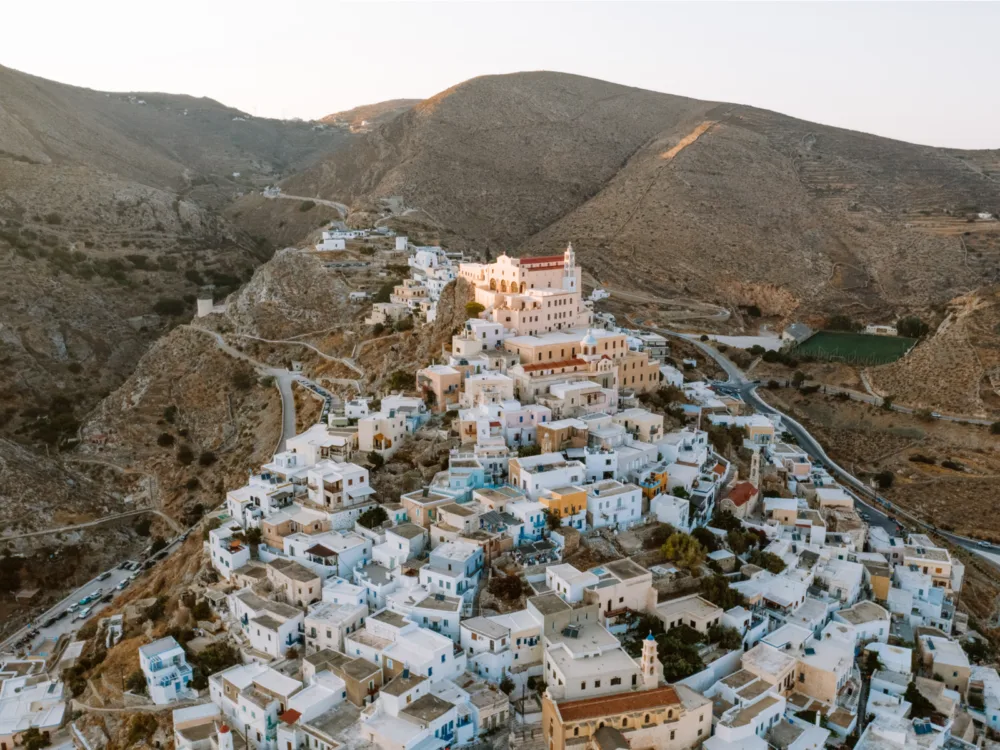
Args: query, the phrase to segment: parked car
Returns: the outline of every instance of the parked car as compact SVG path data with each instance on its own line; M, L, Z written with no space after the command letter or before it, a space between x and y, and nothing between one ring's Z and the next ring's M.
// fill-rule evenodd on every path
M983 547L987 548L991 546L989 542L983 541L981 541L977 543L979 547Z
M110 571L106 571L97 577L97 581L102 581L106 580L111 577L111 573Z
M71 603L64 612L63 615L77 611L81 605L78 603Z
M120 591L126 589L129 584L131 578L126 578L119 583L116 588Z
M92 611L92 607L85 607L79 611L74 619L77 620L83 620L87 619L90 615Z

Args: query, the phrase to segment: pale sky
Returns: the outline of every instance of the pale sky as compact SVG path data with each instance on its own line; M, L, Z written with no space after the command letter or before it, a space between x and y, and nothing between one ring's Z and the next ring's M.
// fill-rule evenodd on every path
M423 98L477 75L542 69L564 71L695 98L749 104L810 120L925 144L970 148L1000 148L1000 41L1000 3L862 3L400 2L336 2L332 0L174 0L163 2L53 0L5 5L0 64L51 79L104 91L161 91L210 97L260 116L313 118L358 105L402 97Z

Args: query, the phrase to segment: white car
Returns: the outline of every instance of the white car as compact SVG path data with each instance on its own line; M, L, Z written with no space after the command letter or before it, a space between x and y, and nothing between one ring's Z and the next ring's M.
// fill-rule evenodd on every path
M74 619L77 620L85 620L90 615L92 611L92 607L86 607L81 609Z

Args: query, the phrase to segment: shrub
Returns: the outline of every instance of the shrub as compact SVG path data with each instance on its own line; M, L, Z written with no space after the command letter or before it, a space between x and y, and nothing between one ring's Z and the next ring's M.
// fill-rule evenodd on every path
M384 509L380 506L376 505L360 514L357 520L358 523L367 528L372 529L382 524L388 519L388 515Z
M151 519L147 518L143 518L137 522L133 528L138 535L144 537L148 537L150 533L151 523Z
M414 326L414 324L412 316L408 316L401 318L395 323L394 327L397 332L402 332L412 330Z
M846 315L841 314L837 314L826 320L826 329L837 331L846 331L851 332L860 330L861 326Z
M248 390L252 387L254 380L252 373L244 368L234 373L231 378L232 385L239 390Z
M510 602L518 600L522 594L523 590L523 584L519 576L513 575L495 576L490 581L488 587L489 592L502 600Z
M125 681L125 686L128 691L139 694L146 694L147 686L145 677L141 669L137 669L128 675Z
M316 205L315 201L309 200L304 200L299 206L299 212L307 212L313 209Z
M167 547L167 542L161 536L157 536L153 538L150 548L150 554L154 555Z
M198 461L200 466L204 467L208 467L212 465L216 462L217 458L215 453L211 451L203 451L200 455Z
M760 550L754 549L748 554L748 561L752 564L769 571L775 575L779 574L784 570L786 566L782 558L775 554Z
M921 338L927 334L929 330L929 326L917 316L907 316L898 320L896 326L899 335L911 338Z
M685 568L693 573L699 570L705 559L705 550L699 542L692 536L680 532L676 532L667 539L662 548L662 552L667 561L675 563L679 567Z
M990 433L996 435L1000 435L1000 421L991 424L990 429Z
M78 362L71 362L68 366L69 372L73 374L80 374L83 369L82 365Z
M62 225L62 218L60 214L55 212L51 212L46 214L44 218L46 223L52 225Z
M481 313L485 311L485 307L481 304L475 301L470 301L465 306L466 314L468 318L478 318Z
M390 390L401 390L403 391L414 390L416 386L416 378L415 373L403 370L395 370L390 377L387 386Z
M177 461L183 465L190 465L194 459L194 453L190 446L182 445L178 449L176 455Z
M162 432L157 438L157 444L161 447L169 447L175 444L175 440L174 436L166 432Z
M187 269L184 274L186 279L196 285L200 286L204 284L204 280L198 270L191 268L193 269Z
M374 450L367 453L367 461L371 466L373 471L377 471L383 467L385 463L385 460L383 456Z
M962 463L952 460L948 459L941 462L942 467L956 471L963 471L966 469Z
M184 301L174 298L161 298L154 304L153 309L155 313L165 316L176 316L182 314L185 309Z
M888 489L892 486L894 479L894 474L890 471L886 470L874 475L879 488L883 490Z
M520 458L541 455L541 447L537 444L530 444L528 445L523 445L518 447L517 452Z
M174 405L169 405L164 409L163 414L163 419L167 422L173 424L175 420L177 412L177 407Z

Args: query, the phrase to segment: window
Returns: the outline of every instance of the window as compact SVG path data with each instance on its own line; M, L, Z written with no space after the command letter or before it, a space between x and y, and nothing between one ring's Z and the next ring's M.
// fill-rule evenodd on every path
M442 654L441 657L441 663L445 663L446 661L446 655Z
M586 688L586 682L581 682L581 690L585 690Z

